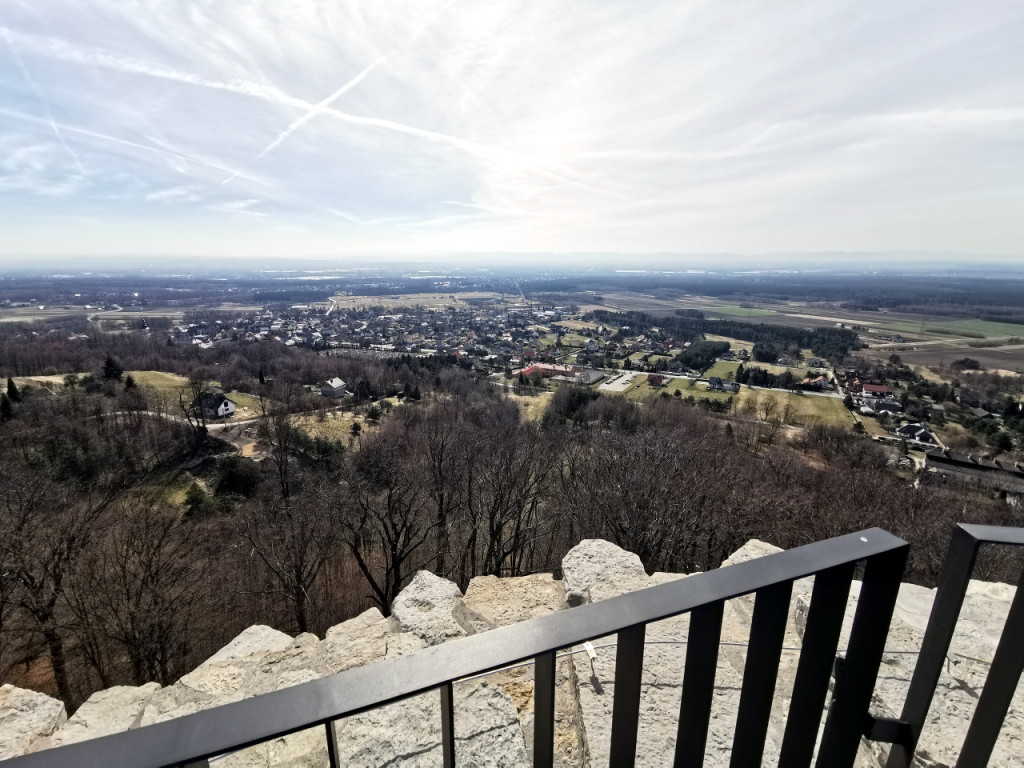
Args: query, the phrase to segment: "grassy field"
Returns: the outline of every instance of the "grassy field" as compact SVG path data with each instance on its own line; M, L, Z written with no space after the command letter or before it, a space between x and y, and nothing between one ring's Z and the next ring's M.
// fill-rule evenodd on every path
M741 340L730 337L711 334L706 334L704 338L708 341L712 341L725 342L730 344L730 348L734 351L738 351L745 348L748 352L752 350L753 346L753 342Z
M55 391L63 388L63 375L51 375L49 376L19 377L12 377L17 387L36 386L47 388Z
M421 306L441 309L451 307L463 309L473 306L466 299L499 299L501 294L490 292L465 292L456 294L432 293L399 294L395 299L391 295L379 296L332 296L329 303L338 308L362 308L372 306L380 306L390 310L395 308ZM508 296L507 301L512 304L520 298L515 296Z
M959 358L970 357L978 360L988 369L1011 374L1024 372L1024 345L1011 345L989 348L974 348L963 344L959 345L923 345L915 349L902 349L896 352L905 364L916 366L936 366L943 363L948 365ZM870 349L867 354L869 358L883 355ZM884 352L885 357L890 353Z
M568 333L563 336L562 340L564 346L579 347L585 346L590 339L575 333Z
M636 379L630 387L620 394L628 399L636 401L643 401L652 396L656 396L662 392L667 392L671 394L675 387L653 387L648 384L645 376Z
M570 330L591 329L595 329L600 326L596 323L574 320L565 320L553 323L553 325L560 326Z
M184 316L180 308L149 308L145 311L104 311L79 307L49 307L42 309L35 307L20 307L8 309L0 309L0 322L25 322L44 321L49 322L88 317L103 320L121 320L128 321L142 318L167 317L179 322Z
M974 319L966 319L953 321L943 321L934 325L953 332L981 334L986 337L1012 336L1024 334L1024 326L1011 323L1004 323ZM933 330L931 327L925 330Z
M890 434L875 417L860 414L856 418L864 425L866 433L873 436L886 436Z
M317 414L305 414L292 417L292 423L311 436L323 438L347 443L352 436L351 431L352 424L358 420L365 431L368 425L365 420L357 418L350 412L332 412L327 412L325 420L321 420Z
M703 307L702 310L709 314L714 314L732 317L761 317L779 314L776 310L742 307L738 305L714 305Z
M776 413L780 415L787 404L791 406L793 413L789 422L803 426L811 426L815 424L824 424L833 426L852 427L854 420L852 415L844 405L842 399L809 395L804 395L776 390L754 390L744 387L741 391L740 407L747 406L753 402L761 402L766 398L773 398L777 403Z
M532 421L539 421L542 417L545 410L550 401L552 393L547 393L532 397L528 396L509 395L510 399L520 407L524 419Z
M157 371L130 371L128 372L139 386L143 386L156 389L177 389L187 384L188 379L184 376L176 374Z
M739 363L723 361L719 360L704 374L708 377L730 378L734 377L739 367Z
M742 401L744 392L750 391L743 387L739 393L717 391L708 389L708 384L701 383L692 388L686 388L682 390L683 398L692 395L696 398L700 399L721 400L725 401L731 398L736 405Z
M796 378L801 379L806 375L807 370L795 367L791 367L759 362L751 361L745 364L745 368L761 368L772 374L779 375L788 371Z

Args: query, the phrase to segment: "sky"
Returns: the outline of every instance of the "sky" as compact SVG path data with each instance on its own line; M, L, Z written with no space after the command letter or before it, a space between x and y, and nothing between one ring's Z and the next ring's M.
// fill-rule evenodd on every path
M459 254L471 261L491 252L737 253L752 254L872 251L978 253L1013 264L1024 250L1024 4L1017 0L862 0L818 3L710 0L518 2L514 0L4 0L0 5L0 262L33 255L178 254L238 261L248 256L350 258L378 254Z

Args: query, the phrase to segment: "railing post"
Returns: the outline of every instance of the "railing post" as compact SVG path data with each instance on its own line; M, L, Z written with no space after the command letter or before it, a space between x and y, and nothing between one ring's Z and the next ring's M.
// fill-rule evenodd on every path
M835 685L832 704L816 762L817 768L841 768L852 765L862 736L869 720L869 708L910 545L905 545L868 559L850 639L842 677Z
M634 765L636 752L645 634L645 625L641 624L621 630L618 634L615 673L612 727L609 765L627 768Z
M892 745L885 768L909 768L943 668L976 559L979 545L978 540L958 525L954 530L944 563L918 659L900 718L910 725L909 743Z
M553 762L555 703L555 679L556 657L555 650L536 656L534 674L535 697L534 716L534 768L551 768Z
M1024 574L1022 574L991 666L957 763L957 768L982 768L987 765L1024 669Z
M325 725L329 764L330 768L340 768L341 765L334 721L328 721Z
M442 729L442 755L444 768L455 768L455 749L453 701L453 694L452 681L443 684L440 688L440 694Z
M757 768L761 765L786 628L792 590L792 582L787 581L764 587L756 592L755 601L732 748L730 764L731 768Z
M815 577L808 614L779 761L780 766L809 766L811 762L842 626L853 574L853 564L849 563L818 573Z
M682 694L676 744L674 764L675 768L689 768L703 765L704 760L720 643L724 602L715 602L694 609L690 615Z

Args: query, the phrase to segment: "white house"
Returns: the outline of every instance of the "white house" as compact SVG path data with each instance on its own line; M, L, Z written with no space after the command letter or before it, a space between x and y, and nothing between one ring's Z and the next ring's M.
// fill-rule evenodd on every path
M236 410L236 404L231 400L221 393L204 393L197 398L193 403L193 409L200 411L205 418L222 418L233 415Z
M344 381L337 377L335 377L327 381L323 382L320 386L321 395L327 397L343 397L346 393L346 386Z

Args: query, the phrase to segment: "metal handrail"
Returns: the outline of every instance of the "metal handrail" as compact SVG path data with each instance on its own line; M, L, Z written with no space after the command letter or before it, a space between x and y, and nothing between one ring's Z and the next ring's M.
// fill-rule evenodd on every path
M895 726L893 744L887 762L887 768L907 768L912 762L953 636L979 550L983 544L1024 546L1024 528L1001 527L984 525L960 524L955 529L945 561L919 655L900 719L887 721ZM983 767L987 765L1024 668L1024 573L1022 573L1009 613L957 762L957 768Z
M164 722L20 757L3 763L4 768L39 768L52 765L155 768L201 764L210 758L314 727L324 725L332 764L337 760L333 721L433 690L442 691L442 749L446 766L454 764L452 682L535 658L534 765L551 766L553 756L555 652L601 636L618 635L611 755L612 765L633 765L635 754L645 627L649 623L692 611L680 717L688 725L677 741L677 765L690 753L704 755L724 601L754 592L756 597L733 748L733 764L759 764L763 750L793 581L816 574L782 751L782 764L809 765L818 732L805 724L820 722L855 562L866 561L863 583L851 634L843 685L836 690L818 753L818 766L851 765L861 737L907 555L908 543L882 530L872 529L801 547L505 627Z

